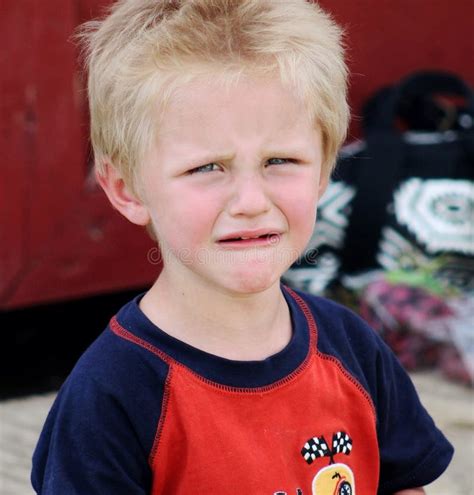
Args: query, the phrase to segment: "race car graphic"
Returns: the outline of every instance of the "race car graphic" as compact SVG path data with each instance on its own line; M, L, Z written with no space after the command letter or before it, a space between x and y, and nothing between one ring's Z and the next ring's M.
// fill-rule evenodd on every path
M311 464L318 458L329 457L329 465L318 471L312 482L312 495L355 495L355 483L353 473L349 466L342 463L334 463L334 455L341 454L350 455L352 448L352 440L346 432L340 431L333 434L331 447L323 436L318 437L314 437L308 440L301 451L301 454L307 463Z
M355 490L354 477L352 471L348 466L341 463L337 463L325 467L318 472L314 478L312 484L312 495L355 495Z

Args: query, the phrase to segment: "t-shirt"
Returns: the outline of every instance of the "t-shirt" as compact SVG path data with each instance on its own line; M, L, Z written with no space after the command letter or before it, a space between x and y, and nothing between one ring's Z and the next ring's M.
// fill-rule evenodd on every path
M439 476L449 464L453 449L422 406L409 378L392 353L371 328L350 311L330 301L282 287L291 315L293 331L290 342L278 353L260 361L235 361L210 354L176 339L155 326L139 308L140 295L124 306L81 358L61 389L47 419L33 458L32 483L38 494L123 495L163 494L276 495L352 495L391 494L400 489L426 485Z

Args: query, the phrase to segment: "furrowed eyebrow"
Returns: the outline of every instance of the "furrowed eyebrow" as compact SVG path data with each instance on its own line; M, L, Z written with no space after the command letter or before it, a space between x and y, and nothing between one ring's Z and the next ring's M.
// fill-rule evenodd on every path
M270 157L291 156L297 156L308 155L307 150L305 150L301 148L293 148L287 147L289 148L275 148L264 154L265 157Z
M288 143L282 142L273 144L269 144L265 149L265 156L270 156L287 155L294 155L296 156L301 155L306 156L310 155L314 151L313 147L308 145L308 142L302 141L293 141Z
M187 160L183 159L187 165L192 166L200 166L212 163L228 162L235 158L235 153L226 153L224 154L197 154L193 156Z

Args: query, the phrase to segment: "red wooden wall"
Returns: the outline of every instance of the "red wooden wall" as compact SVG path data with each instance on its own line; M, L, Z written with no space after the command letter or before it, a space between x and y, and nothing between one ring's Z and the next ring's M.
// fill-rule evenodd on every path
M148 285L157 276L159 267L153 245L144 232L128 223L112 210L90 175L90 153L87 140L87 114L82 82L77 63L77 51L69 39L76 25L99 13L108 2L99 0L7 0L0 5L0 28L3 44L0 54L0 310ZM321 4L346 28L351 81L350 100L356 117L361 104L372 91L416 69L437 68L454 71L474 85L474 0L468 0L321 0ZM350 133L357 136L357 118Z

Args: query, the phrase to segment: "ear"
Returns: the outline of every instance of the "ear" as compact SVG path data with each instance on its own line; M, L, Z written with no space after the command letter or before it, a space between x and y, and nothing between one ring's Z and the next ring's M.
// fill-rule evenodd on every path
M129 188L126 184L121 174L110 163L106 163L104 174L95 173L98 182L104 191L112 205L116 209L132 223L143 226L148 225L150 221L150 217L148 210L144 204Z

